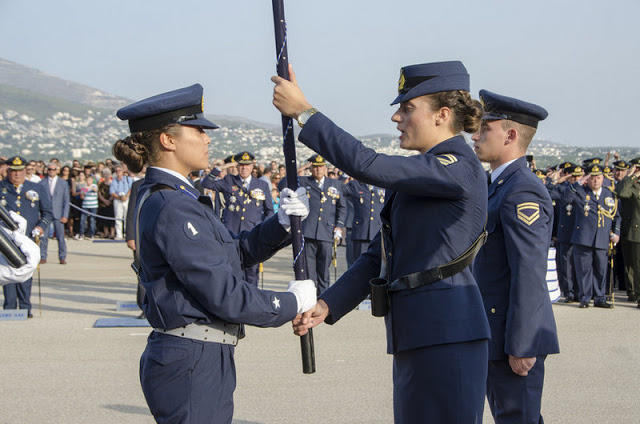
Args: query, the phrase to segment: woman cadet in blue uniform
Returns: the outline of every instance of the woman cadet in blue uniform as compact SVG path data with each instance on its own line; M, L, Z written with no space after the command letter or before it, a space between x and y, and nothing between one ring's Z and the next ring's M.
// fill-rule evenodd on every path
M242 268L265 260L290 242L288 213L306 217L309 208L304 193L286 192L279 213L247 232L232 236L214 213L210 199L200 195L187 179L188 173L207 168L209 138L203 130L219 128L203 117L202 86L196 85L151 97L120 109L116 114L120 119L129 121L131 135L116 142L113 148L114 155L134 172L139 172L145 164L149 165L137 199L137 234L141 284L147 289L142 308L153 329L140 362L140 379L145 398L155 419L162 423L231 423L233 413L233 394L235 383L234 347L243 334L242 324L269 327L278 327L316 304L315 286L311 280L292 281L287 292L262 291L242 279Z
M395 423L482 423L487 369L487 342L490 332L479 289L468 266L473 255L464 255L481 237L487 213L487 195L486 174L473 151L459 133L464 130L471 133L479 129L482 110L480 103L471 99L469 92L469 76L461 61L409 65L401 69L397 98L391 103L401 105L391 118L400 132L400 148L420 152L410 157L384 155L366 147L310 105L297 85L294 73L290 68L291 82L274 76L274 104L283 114L296 118L302 129L299 140L357 180L386 189L386 202L381 214L387 273L382 273L390 280L388 313L385 318L389 354L393 354L394 413ZM323 321L332 324L357 306L370 293L369 280L378 277L382 262L381 234L378 234L349 270L329 289L321 295L315 309L294 322L294 331L300 334ZM450 264L457 259L465 265L456 269Z

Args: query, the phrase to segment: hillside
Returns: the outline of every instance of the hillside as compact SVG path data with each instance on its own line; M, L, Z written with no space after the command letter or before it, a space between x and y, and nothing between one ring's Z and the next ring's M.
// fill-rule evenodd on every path
M128 126L116 118L115 111L132 100L112 95L93 88L48 75L43 72L8 61L0 59L0 154L6 156L20 154L26 157L46 160L55 156L66 162L76 158L83 160L102 160L111 156L111 147L115 141L128 135ZM282 162L282 138L279 124L266 124L239 117L211 115L210 119L222 127L217 131L207 131L212 140L210 151L212 158L222 158L243 150L253 151L260 161L276 160ZM640 148L618 148L614 147L584 148L563 145L547 140L534 140L528 152L536 157L539 168L567 160L577 162L593 156L605 157L608 151L615 150L628 159L640 156ZM363 143L381 153L396 155L408 155L412 153L399 149L397 135L376 134L359 138ZM312 154L310 150L298 143L298 161L304 161Z

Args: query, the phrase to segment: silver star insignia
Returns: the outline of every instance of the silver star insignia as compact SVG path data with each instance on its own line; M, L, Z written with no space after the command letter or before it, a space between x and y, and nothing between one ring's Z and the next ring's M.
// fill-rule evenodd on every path
M279 298L275 297L273 299L274 308L277 309L281 308L280 307L280 302Z

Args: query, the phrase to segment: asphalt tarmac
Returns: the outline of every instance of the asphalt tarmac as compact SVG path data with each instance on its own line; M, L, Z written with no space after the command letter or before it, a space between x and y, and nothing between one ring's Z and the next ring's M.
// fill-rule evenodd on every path
M41 266L42 305L39 309L38 278L34 277L32 298L34 318L26 321L0 321L0 423L153 423L138 381L138 365L150 327L94 328L95 321L102 318L137 317L138 311L116 311L116 301L135 301L135 278L130 268L131 254L124 243L103 243L68 239L68 265L58 265L56 240L49 243L49 262ZM302 374L299 341L288 325L275 329L247 328L247 337L236 347L237 387L235 394L235 423L389 423L393 421L392 402L392 357L387 355L383 319L371 317L369 311L355 310L333 326L321 325L315 329L316 374ZM543 398L543 415L547 423L640 423L638 404L640 389L640 310L618 291L614 310L578 309L577 304L555 304L554 309L559 331L561 354L547 357L545 388ZM292 278L290 249L285 249L265 264L264 288L282 290ZM485 408L485 423L493 423L489 410ZM345 269L344 260L339 260L338 275ZM344 257L344 248L339 248L339 257Z

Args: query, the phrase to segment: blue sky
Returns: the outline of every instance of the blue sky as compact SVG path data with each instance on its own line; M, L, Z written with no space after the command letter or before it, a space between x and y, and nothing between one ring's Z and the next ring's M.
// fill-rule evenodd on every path
M533 2L498 1L352 0L284 0L289 34L289 56L308 101L355 135L382 133L396 134L395 126L390 120L400 66L440 60L462 60L470 73L473 97L481 88L540 104L548 110L551 116L539 126L538 135L550 140L577 146L640 146L633 123L638 120L640 61L640 1L540 0ZM0 0L0 57L64 78L136 100L165 91L199 82L205 87L205 109L207 113L239 116L279 125L279 116L271 104L272 86L268 78L275 73L275 54L271 2L267 0L194 0L189 2L128 0L90 1Z

